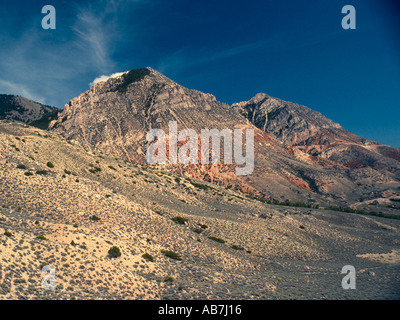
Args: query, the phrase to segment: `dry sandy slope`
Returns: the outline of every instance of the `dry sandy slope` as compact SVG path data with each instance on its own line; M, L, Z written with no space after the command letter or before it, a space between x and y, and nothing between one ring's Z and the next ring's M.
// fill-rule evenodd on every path
M195 298L262 299L334 299L359 298L368 299L399 298L399 259L376 259L377 255L385 255L400 250L398 220L393 220L319 210L266 205L217 186L200 189L187 178L176 176L159 168L147 168L127 163L99 154L88 153L80 147L57 136L34 128L0 121L0 299L7 299L191 299ZM350 263L357 269L357 290L346 291L341 288L341 267ZM43 290L41 268L46 263L56 268L56 290ZM122 256L111 260L106 253L113 246L119 246ZM179 254L183 260L175 260L164 256L162 250L171 250ZM184 225L175 224L170 218L180 216L188 219ZM145 253L152 255L155 262L147 261L141 257ZM216 243L209 236L224 239L226 243ZM36 170L47 170L47 175L36 174ZM96 222L90 219L94 214L101 219ZM54 168L48 168L47 162L53 162ZM166 277L173 277L173 282L165 281ZM44 236L48 240L40 240L36 236ZM27 169L17 169L22 163ZM4 235L5 231L11 232L11 237Z

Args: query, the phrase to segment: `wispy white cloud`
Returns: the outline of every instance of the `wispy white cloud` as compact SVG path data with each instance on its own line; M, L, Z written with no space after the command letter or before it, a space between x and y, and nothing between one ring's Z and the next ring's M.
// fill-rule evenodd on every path
M98 13L96 8L90 7L77 7L77 14L75 23L72 28L77 37L75 38L74 43L81 51L85 53L88 58L88 63L92 63L97 70L101 72L108 72L114 67L114 63L111 57L112 53L111 49L113 40L112 35L116 33L116 26L112 23L112 19L108 20L108 14L104 12Z
M112 78L116 78L121 76L125 73L123 72L119 72L121 73L115 73L111 75L107 76L108 75L102 75L98 77L97 77L88 85L93 86L101 82L107 81L108 79Z
M98 0L87 3L70 3L62 10L57 10L57 29L53 31L43 31L37 21L37 15L28 16L24 21L24 26L12 33L5 32L0 34L0 71L0 93L6 93L20 95L41 102L61 107L70 99L87 89L87 85L93 75L109 75L118 70L118 64L112 57L120 39L124 34L118 19L121 12L128 12L132 9L129 5L138 1L104 0ZM6 13L0 12L0 21ZM61 15L67 11L69 16L62 17ZM7 30L7 26L3 27Z

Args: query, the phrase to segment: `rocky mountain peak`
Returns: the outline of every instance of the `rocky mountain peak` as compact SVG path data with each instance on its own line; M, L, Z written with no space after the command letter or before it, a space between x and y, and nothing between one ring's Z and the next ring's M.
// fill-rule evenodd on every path
M170 121L177 121L178 131L187 128L194 129L198 134L203 129L254 129L255 165L253 174L245 177L236 176L232 167L223 165L173 166L172 170L204 180L218 183L230 188L257 196L282 200L287 199L311 202L346 204L364 196L370 190L386 190L386 183L393 182L400 173L399 154L397 149L383 146L354 135L323 115L304 106L276 98L261 92L249 100L229 106L216 100L213 95L184 87L151 68L141 68L125 72L98 83L68 103L55 121L50 124L50 130L70 140L75 140L87 149L99 151L120 159L146 164L145 155L150 143L145 139L149 129L162 129L168 138ZM374 185L371 189L359 190L358 194L353 193L355 186L362 181L379 181L382 186Z
M170 121L177 121L180 130L184 128L191 128L199 131L204 128L233 128L237 125L247 126L247 121L227 105L217 101L213 95L186 88L180 85L153 69L149 68L134 69L95 85L65 105L64 110L57 119L50 124L50 129L63 135L69 139L75 139L88 148L95 148L107 152L114 152L118 151L118 155L128 159L134 159L143 156L146 132L153 128L160 128L167 132Z

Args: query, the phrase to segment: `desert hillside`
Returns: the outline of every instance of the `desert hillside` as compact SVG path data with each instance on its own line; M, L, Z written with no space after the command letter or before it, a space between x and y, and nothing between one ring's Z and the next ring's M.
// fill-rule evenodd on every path
M400 220L381 217L311 208L267 204L231 190L196 179L178 175L164 168L142 166L88 150L53 133L15 122L0 121L0 299L348 299L382 299L399 297ZM357 271L357 290L342 290L341 268L347 264L354 265ZM56 269L56 290L44 290L41 283L43 276L41 269L46 264ZM392 206L397 206L399 202L391 201Z

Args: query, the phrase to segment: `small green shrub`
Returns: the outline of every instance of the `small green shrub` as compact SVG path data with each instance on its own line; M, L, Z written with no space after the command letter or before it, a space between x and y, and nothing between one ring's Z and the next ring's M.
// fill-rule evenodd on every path
M182 260L182 258L176 253L172 251L168 250L162 250L162 252L165 256L175 260Z
M185 218L178 216L174 217L171 220L178 224L182 224L181 225L185 224L185 222L189 221Z
M22 164L18 164L17 167L19 169L27 169L26 165Z
M171 283L175 280L171 277L169 276L165 278L164 281L165 282L171 282Z
M90 217L91 220L96 221L100 220L102 218L97 217L99 216L93 215Z
M114 246L110 248L108 252L108 256L111 258L116 258L121 256L121 252L119 248L116 246Z
M42 175L46 175L48 172L45 170L38 170L37 169L36 174Z
M207 225L203 224L199 226L203 229L207 229L209 227Z
M29 176L33 176L34 174L32 172L28 171L24 173L24 175Z
M215 190L215 189L209 186L204 184L200 184L192 181L190 181L191 184L198 189L203 190Z
M153 256L147 253L146 253L142 255L142 258L151 262L154 262L154 260Z
M192 230L194 231L194 232L198 234L202 233L204 231L201 229L196 228Z
M231 248L237 250L244 250L244 248L240 246L236 245L232 245Z
M41 235L40 235L35 238L37 239L44 240L48 240L45 236Z
M5 230L4 235L6 235L6 236L11 238L13 236L11 232L7 231L6 232Z
M72 172L66 169L64 169L64 173L70 175Z
M226 241L220 238L215 237L211 236L207 237L211 240L212 240L219 243L225 243Z
M51 162L47 162L47 166L50 168L54 168L54 164Z
M94 173L94 174L102 171L102 169L98 167L94 167L91 169L89 169L89 172Z

